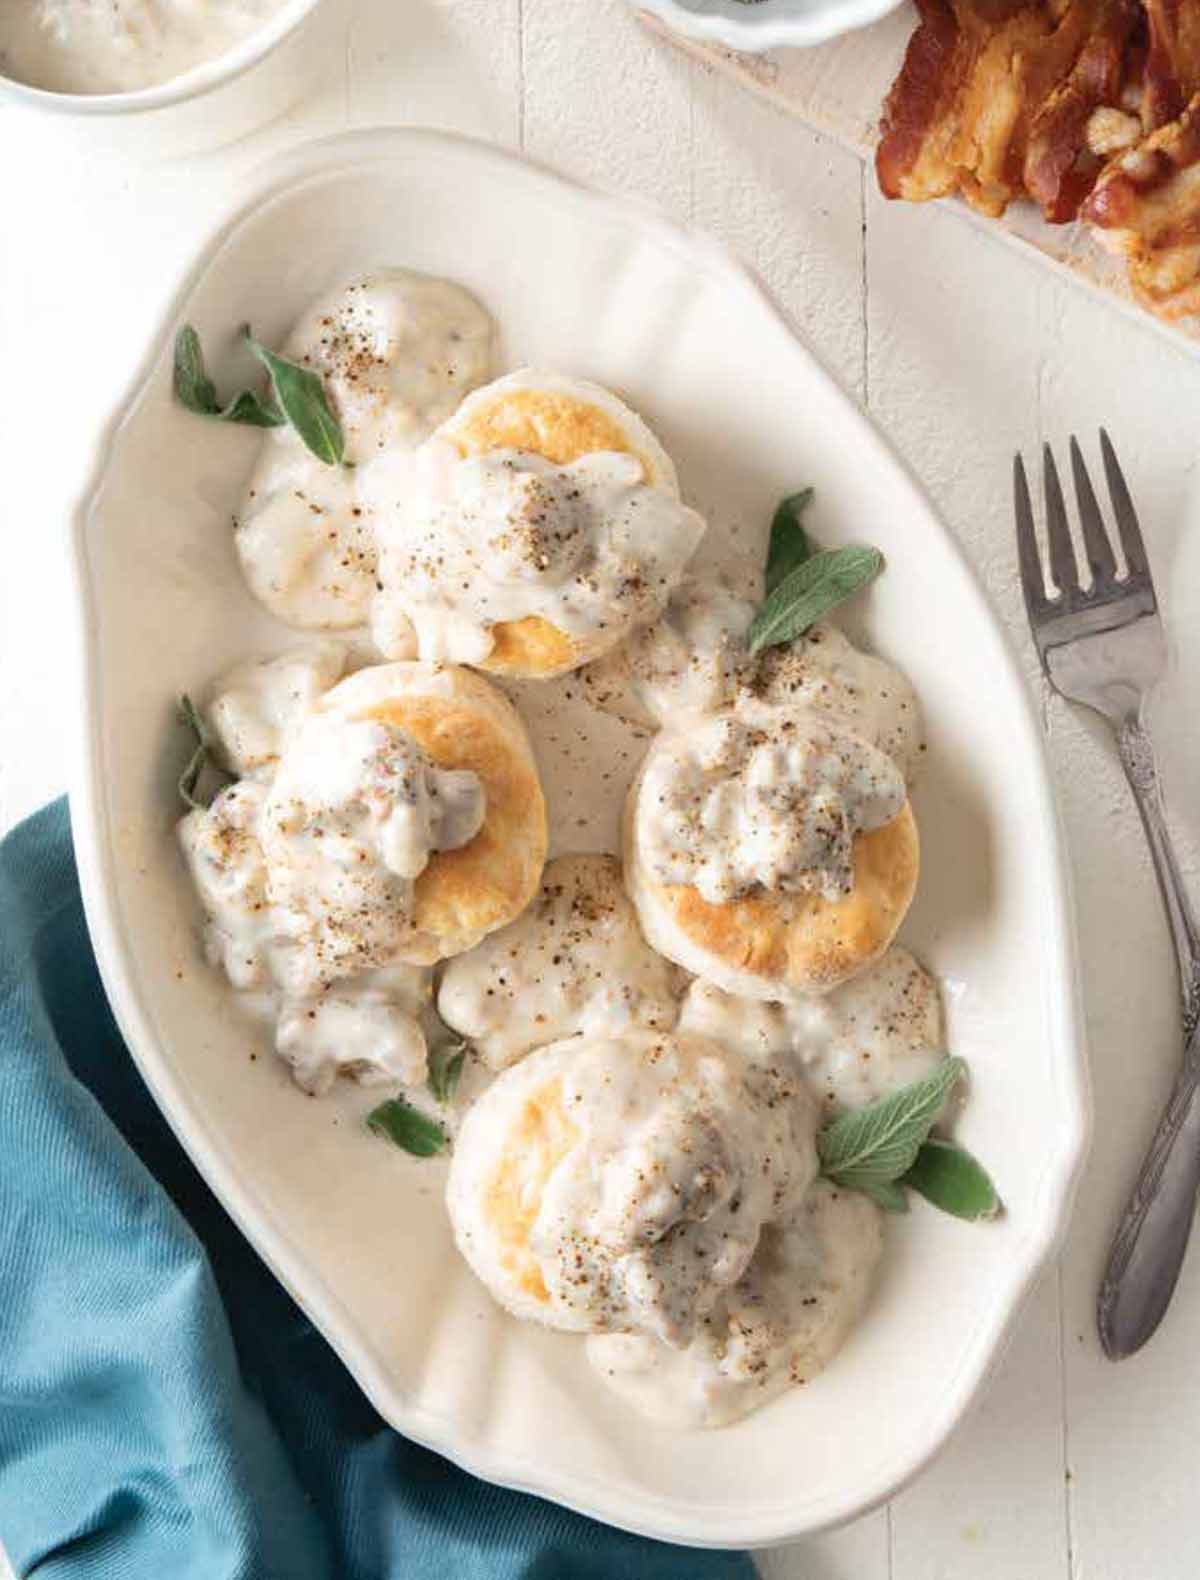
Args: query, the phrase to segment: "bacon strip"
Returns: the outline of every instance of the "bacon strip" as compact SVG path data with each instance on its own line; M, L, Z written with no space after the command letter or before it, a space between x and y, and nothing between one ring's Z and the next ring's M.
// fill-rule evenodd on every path
M1126 256L1132 288L1142 301L1164 317L1200 313L1200 0L917 0L920 21L884 106L876 164L880 188L887 197L921 201L957 193L986 214L1000 215L1014 197L1032 196L1052 224L1082 217L1108 247Z
M1144 68L1142 114L1147 130L1153 131L1179 118L1187 105L1200 89L1200 7L1195 0L1144 0L1148 28L1148 41Z
M908 44L903 66L885 101L876 156L876 171L880 189L887 198L917 201L945 195L954 190L958 177L944 150L934 147L947 120L953 115L967 63L962 35L948 0L917 0L920 21Z
M1039 0L919 0L921 23L911 39L902 69L885 102L876 165L883 194L917 202L958 192L982 211L996 216L1027 189L1037 196L1050 219L1071 218L1100 168L1100 160L1086 161L1086 128L1092 109L1119 99L1124 47L1138 20L1137 0L1071 0L1055 15Z
M958 193L981 212L999 216L1014 198L1030 196L1055 225L1081 216L1110 250L1124 254L1136 297L1165 318L1200 312L1200 0L916 0L921 18L883 108L876 171L883 194L915 203Z
M1141 300L1172 317L1196 310L1200 296L1200 92L1178 119L1156 130L1136 148L1114 160L1102 174L1082 210L1084 218L1106 234L1106 244L1128 256L1130 280Z
M1094 112L1101 107L1116 107L1120 102L1127 47L1141 16L1135 0L1111 0L1095 9L1091 27L1067 76L1049 93L1032 120L1023 170L1024 186L1050 223L1064 223L1074 218L1101 170L1103 160L1088 149L1087 128Z

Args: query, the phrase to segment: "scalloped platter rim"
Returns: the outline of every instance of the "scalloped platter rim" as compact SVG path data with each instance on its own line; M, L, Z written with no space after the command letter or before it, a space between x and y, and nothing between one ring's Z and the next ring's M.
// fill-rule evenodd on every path
M1003 634L951 537L874 428L810 355L750 275L711 241L671 225L637 203L597 194L492 146L442 132L391 129L347 134L295 150L255 174L181 282L167 320L153 327L134 387L117 402L69 531L77 597L79 711L71 812L89 924L113 1010L137 1064L184 1146L257 1250L332 1344L381 1414L399 1430L487 1479L537 1493L620 1526L677 1542L732 1547L782 1542L852 1518L888 1497L932 1459L980 1389L1026 1293L1061 1239L1085 1152L1089 1108L1066 865L1034 711ZM179 320L195 321L221 375L240 321L279 338L308 300L340 277L383 261L448 274L475 289L500 322L504 365L540 360L620 388L660 432L716 545L757 556L772 502L802 481L817 486L819 535L879 542L890 566L866 602L864 629L883 653L910 671L926 710L931 753L914 805L926 832L922 890L903 936L944 980L952 1047L970 1060L973 1086L958 1133L993 1168L1008 1211L991 1226L965 1226L921 1207L890 1225L882 1283L864 1321L827 1373L735 1426L711 1433L668 1433L632 1415L591 1373L577 1339L519 1325L495 1308L455 1254L440 1201L442 1164L412 1161L362 1132L358 1088L313 1102L255 1044L200 955L192 897L174 843L172 700L236 659L296 644L242 590L226 524L255 451L253 434L196 422L170 400L170 341ZM574 768L557 763L545 718L532 725L555 812L556 847L614 848L616 820L573 834L568 774L596 768L584 747ZM711 392L737 387L723 408Z

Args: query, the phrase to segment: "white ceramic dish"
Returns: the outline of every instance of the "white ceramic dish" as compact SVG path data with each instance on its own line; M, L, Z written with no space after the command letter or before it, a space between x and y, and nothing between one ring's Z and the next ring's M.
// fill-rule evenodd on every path
M89 922L115 1013L141 1069L176 1131L242 1228L337 1349L380 1411L400 1429L485 1477L540 1493L620 1525L678 1541L729 1546L781 1541L854 1516L890 1494L933 1456L976 1394L1023 1296L1063 1230L1086 1141L1086 1086L1065 869L1037 731L1024 688L994 619L946 531L874 430L798 342L748 275L709 242L477 143L430 132L396 130L358 133L301 149L264 173L181 286L172 322L156 327L138 386L118 407L72 530L81 614L82 747L71 800ZM946 978L952 1044L974 1072L960 1135L993 1169L1009 1210L996 1224L973 1228L921 1208L891 1223L883 1283L864 1323L827 1374L744 1422L717 1433L680 1435L647 1426L600 1386L575 1339L517 1324L500 1313L454 1253L440 1202L441 1164L415 1162L359 1129L367 1097L351 1087L329 1102L306 1099L233 1015L225 990L199 957L193 901L172 839L181 742L171 726L174 697L238 658L293 642L243 592L227 526L257 436L192 419L170 399L170 336L182 317L197 323L219 373L239 322L276 341L311 296L353 270L386 260L456 276L482 295L503 327L503 360L551 364L617 386L651 421L678 462L687 496L711 517L714 540L759 542L777 497L805 482L818 488L817 530L828 541L869 538L890 558L867 610L873 642L910 672L927 711L931 758L915 804L926 835L921 894L903 936ZM610 827L572 827L570 774L593 776L613 761L601 728L593 745L556 758L550 779L556 846L615 847L617 790ZM532 725L546 767L555 751L535 708Z
M32 110L91 119L145 115L203 96L241 76L262 61L299 28L321 0L290 0L262 26L229 50L170 80L140 90L100 94L77 94L46 90L0 74L0 94Z
M759 53L779 47L811 47L875 22L899 7L903 0L631 0L636 8L653 13L680 35L747 53Z

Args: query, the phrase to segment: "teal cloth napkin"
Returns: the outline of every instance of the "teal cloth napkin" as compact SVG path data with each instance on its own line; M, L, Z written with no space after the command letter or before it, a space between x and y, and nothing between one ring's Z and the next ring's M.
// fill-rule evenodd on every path
M493 1488L392 1432L372 1409L338 1359L243 1239L173 1138L121 1042L101 987L84 922L64 801L37 813L0 843L0 1535L18 1575L48 1580L526 1580L750 1580L754 1570L746 1555L688 1550L634 1538L529 1496Z

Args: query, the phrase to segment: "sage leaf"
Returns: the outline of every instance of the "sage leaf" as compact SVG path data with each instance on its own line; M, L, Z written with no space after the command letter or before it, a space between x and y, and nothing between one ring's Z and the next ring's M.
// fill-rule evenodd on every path
M894 1182L875 1181L862 1183L854 1188L866 1195L885 1211L895 1214L903 1214L909 1211L907 1194L902 1184Z
M954 1216L972 1222L996 1216L1002 1205L993 1183L983 1166L966 1150L953 1141L932 1137L922 1145L914 1162L904 1176L902 1183L920 1194L933 1205Z
M192 325L186 324L179 329L175 339L173 381L176 398L189 410L207 415L215 415L219 408L214 384L207 374L198 334Z
M812 555L783 576L759 608L749 628L746 640L750 653L790 641L802 634L832 609L847 600L876 577L884 566L880 550L868 546L852 545L833 550L822 550Z
M396 1097L379 1104L367 1115L366 1122L369 1129L414 1156L423 1158L437 1155L446 1149L449 1140L441 1125L402 1098Z
M310 452L328 465L339 465L343 462L345 445L342 429L328 402L322 381L315 372L274 353L257 341L247 325L243 332L248 347L269 373L274 394L280 408Z
M451 1102L458 1088L468 1051L468 1045L464 1039L444 1043L430 1050L428 1058L428 1082L432 1093L439 1103L446 1104Z
M817 1147L822 1173L837 1183L853 1188L898 1182L913 1165L950 1092L966 1070L964 1060L950 1056L926 1076L863 1107L838 1114L818 1132Z
M193 749L186 765L177 782L181 799L193 810L205 810L211 803L216 792L205 800L199 787L206 767L210 767L228 782L232 782L233 776L227 774L212 761L213 746L210 734L202 715L186 693L179 700L178 721L190 730L193 740Z
M801 518L814 496L814 490L810 487L784 498L776 509L771 525L765 574L765 592L769 595L786 575L812 556L814 549L801 523Z
M224 408L213 414L223 421L266 428L283 427L287 418L249 389L238 392Z
M188 323L177 332L174 349L174 390L176 397L185 408L198 414L229 422L262 427L281 426L286 420L282 413L249 390L242 390L223 407L219 402L214 384L207 373L198 333Z

